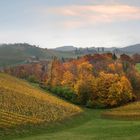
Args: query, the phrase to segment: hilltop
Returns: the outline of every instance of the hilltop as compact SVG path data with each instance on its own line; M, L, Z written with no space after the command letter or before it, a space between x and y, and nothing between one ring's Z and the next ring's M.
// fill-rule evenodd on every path
M75 51L77 48L73 46L61 46L63 47L58 47L54 49L54 50L66 52L67 51Z
M131 54L136 53L140 53L140 44L134 44L136 45L131 45L120 49L123 50L121 51L128 53L133 53Z
M79 52L78 51L82 53L84 56L84 54L97 53L102 52L100 53L107 52L114 52L120 54L124 53L129 54L140 53L140 44L135 44L133 45L132 45L124 47L108 47L110 48L102 47L89 47L83 48L71 46L66 46L55 48L54 50L65 52L75 51Z

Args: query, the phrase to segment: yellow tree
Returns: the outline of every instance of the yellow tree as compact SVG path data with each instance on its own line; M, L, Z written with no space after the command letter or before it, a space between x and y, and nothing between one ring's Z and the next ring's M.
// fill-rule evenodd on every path
M79 63L77 70L78 68L78 78L83 79L83 80L90 75L90 77L93 73L93 66L88 62L84 62L80 64Z
M112 84L117 83L115 82L119 81L119 76L116 74L110 74L102 72L101 72L98 78L97 79L97 87L96 96L97 96L95 101L93 102L95 102L99 105L104 107L107 106L108 102L108 99L107 101L109 94L109 88L110 88Z
M75 81L74 75L69 71L67 70L68 71L64 72L62 82L61 83L62 85L73 89Z
M102 72L97 80L97 97L96 101L97 101L99 105L101 105L105 107L108 106L116 106L127 103L133 99L132 87L128 79L124 76L120 76L117 74L107 74Z
M123 67L121 63L117 62L113 63L112 63L108 65L108 72L115 74L116 73L120 75L123 75L124 74L123 69Z
M115 73L116 69L115 70L115 65L112 63L108 65L109 71L113 73Z
M114 106L121 105L127 103L132 100L134 96L132 92L132 87L128 79L124 76L122 76L121 78L120 76L120 81L119 81L116 83L112 84L110 88L109 89L109 93L107 101L108 101L108 105L110 106Z
M124 76L122 76L120 81L123 86L122 91L122 97L121 95L122 100L124 103L129 101L132 100L133 96L134 98L134 94L131 92L133 91L130 81Z
M78 65L78 77L77 81L75 85L75 90L78 96L79 103L83 104L87 104L87 103L90 98L90 97L94 91L95 85L95 79L93 75L92 76L93 66L88 62L84 62Z

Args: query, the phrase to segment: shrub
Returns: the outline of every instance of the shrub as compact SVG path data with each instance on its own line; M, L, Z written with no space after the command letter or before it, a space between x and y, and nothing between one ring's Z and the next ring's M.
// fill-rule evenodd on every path
M38 83L40 81L35 77L37 76L31 75L27 78L28 81L34 83Z
M66 87L56 86L57 87L52 87L50 90L50 91L58 96L67 100L73 102L76 100L76 93L75 95L74 90L73 92L70 88Z

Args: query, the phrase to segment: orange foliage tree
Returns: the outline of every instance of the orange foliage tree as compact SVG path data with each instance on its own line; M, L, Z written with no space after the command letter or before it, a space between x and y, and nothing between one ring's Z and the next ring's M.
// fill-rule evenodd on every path
M107 74L103 72L101 72L99 77L97 79L97 87L95 95L96 98L93 101L95 105L99 105L103 107L111 107L121 105L133 100L132 86L131 85L128 79L124 76L120 76L117 74Z
M50 64L49 67L49 75L48 73L49 77L47 83L49 85L53 87L61 85L61 81L63 76L63 68L61 62L55 58Z
M65 73L64 71L62 82L61 81L62 86L65 86L73 89L74 88L75 80L74 76L70 71L66 71Z

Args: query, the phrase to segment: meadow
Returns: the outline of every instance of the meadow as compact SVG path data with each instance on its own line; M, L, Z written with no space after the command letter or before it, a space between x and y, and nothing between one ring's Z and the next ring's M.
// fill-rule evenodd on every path
M119 120L103 118L101 115L106 110L90 109L85 109L83 114L79 116L70 118L70 119L64 121L59 123L56 123L48 127L44 127L39 129L36 129L32 128L31 132L33 133L31 134L25 133L21 135L17 136L4 138L4 140L13 140L11 139L18 140L119 140L139 140L140 136L140 121L130 120Z
M140 63L138 63L136 64L136 68L140 73Z
M127 105L121 107L115 108L117 109L112 109L108 111L103 113L102 116L109 118L123 119L127 120L131 119L132 120L138 120L136 119L140 120L140 102L133 102L135 103L131 103Z
M28 83L8 75L4 74L0 74L0 78L1 84L0 88L2 93L6 93L7 97L2 95L6 95L5 94L1 94L1 101L6 101L6 99L10 99L5 105L1 103L0 118L1 122L0 137L1 140L45 140L78 140L118 140L116 139L125 140L139 140L140 136L139 131L140 133L140 115L139 111L140 107L140 102L135 102L118 108L112 109L84 109L86 108L80 109L79 107L75 106L53 96L49 93L45 92L37 87L36 86L32 86ZM47 117L53 119L52 115L56 115L57 118L49 123L49 121L44 123L43 119L47 119ZM19 100L15 107L12 101ZM32 107L31 112L27 111L29 109L24 106ZM41 109L41 105L46 112L44 113ZM22 105L22 109L20 108L17 109L16 106L19 107ZM47 103L47 107L51 109L46 109L46 101ZM28 106L29 102L33 106ZM25 101L23 105L22 100L26 100ZM19 84L15 87L15 83ZM1 85L5 85L4 89ZM10 97L10 93L12 93L12 97ZM8 103L9 102L10 104L7 108ZM37 111L39 106L40 110ZM9 85L8 83L14 83ZM35 104L35 108L33 107ZM130 115L128 118L128 114ZM37 107L36 102L38 105ZM7 83L7 85L4 84Z

